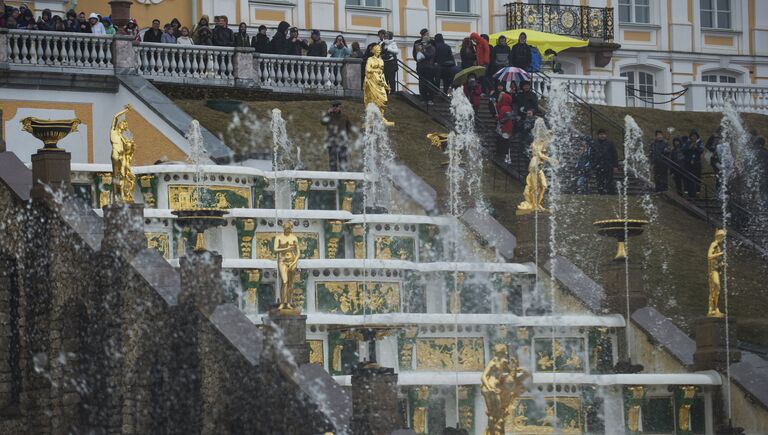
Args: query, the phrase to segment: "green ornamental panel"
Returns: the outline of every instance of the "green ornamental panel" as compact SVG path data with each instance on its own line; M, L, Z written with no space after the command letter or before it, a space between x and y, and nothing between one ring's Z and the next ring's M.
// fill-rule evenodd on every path
M329 370L332 375L346 375L351 374L352 368L359 363L358 344L356 337L347 332L341 331L329 331L328 335L329 351Z
M253 241L257 224L256 219L248 218L246 219L237 219L235 223L237 231L238 243L238 253L240 259L253 259Z
M674 433L675 428L673 404L672 397L649 397L644 405L642 413L642 433Z
M330 281L328 282L316 282L316 308L318 312L348 314L366 314L400 312L400 284L395 282L372 282L364 283L353 281Z
M308 198L308 204L307 208L310 210L336 210L336 205L337 195L335 190L314 190Z
M112 173L95 173L94 179L96 202L95 207L100 208L111 203L112 183Z
M303 232L294 232L298 240L302 259L320 259L318 247L319 243L317 233ZM256 258L261 259L268 259L275 260L274 245L274 239L276 235L274 232L260 232L255 235L256 241Z
M245 269L241 271L241 278L244 304L248 308L258 310L259 308L258 292L262 277L262 271L259 269Z
M177 258L184 256L187 251L193 249L192 231L187 227L181 227L174 224L173 229L173 235L174 257Z
M339 182L338 188L339 196L339 205L337 209L354 213L360 213L362 210L362 197L360 187L361 183L353 180L345 180Z
M535 371L548 372L585 372L584 339L579 337L558 337L554 339L548 338L543 338L534 340L534 348L536 364Z
M589 347L590 373L597 374L611 373L614 366L613 359L613 347L609 329L604 327L595 327L590 329L589 336Z
M411 313L426 313L426 283L424 274L413 271L405 271L405 275L403 284L404 288L403 294L404 298L404 304L403 311Z
M677 424L676 433L680 435L689 435L695 433L702 433L704 429L704 422L703 415L698 412L699 405L703 405L703 400L697 396L698 387L691 385L686 386L677 386L673 387L674 397L674 402L677 414L676 419Z
M433 262L443 260L443 246L440 237L440 229L437 225L423 224L419 226L419 250L420 262Z
M157 208L158 188L158 178L154 175L140 175L138 178L138 183L143 197L144 203L146 208Z
M413 326L407 328L401 333L398 336L398 355L399 367L401 371L409 371L413 370L414 354L416 342L416 338L418 335L418 327Z
M413 237L405 237L384 235L376 236L374 243L375 253L375 258L386 260L394 259L408 261L414 261L414 249L415 243Z
M88 184L72 183L73 192L76 197L80 198L88 204L93 204L93 198L92 185Z
M253 199L253 208L262 208L262 204L264 196L265 190L268 184L266 178L261 177L257 177L252 187Z
M470 385L465 385L461 386L457 386L458 401L459 423L460 428L464 429L469 433L473 432L475 416L474 411L475 387Z

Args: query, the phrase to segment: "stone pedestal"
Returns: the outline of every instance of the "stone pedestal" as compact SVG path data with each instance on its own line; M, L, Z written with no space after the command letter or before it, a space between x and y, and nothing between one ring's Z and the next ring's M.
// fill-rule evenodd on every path
M609 313L625 315L630 314L640 308L647 306L647 298L645 295L642 277L642 269L640 264L630 261L628 269L629 277L628 282L626 278L627 268L624 260L612 260L604 265L601 269L602 274L604 278L606 295L603 305L603 309ZM627 281L629 284L629 306L630 312L627 314Z
M180 260L181 293L179 297L179 303L188 303L197 307L206 317L210 316L217 307L226 301L221 275L222 269L222 256L208 251L187 252Z
M728 355L726 345L726 337L729 336L730 346L730 363L735 363L740 361L741 355L736 346L736 333L737 325L735 319L729 319L728 324L728 333L726 336L726 318L704 317L696 320L694 329L695 333L696 349L694 356L694 370L698 371L703 370L714 370L725 371L728 359Z
M144 231L144 218L143 214L144 204L127 204L117 203L104 206L103 213L105 226L104 237L102 241L102 251L110 252L119 251L129 259L134 257L138 252L147 247L147 243Z
M70 179L71 167L71 154L64 151L39 151L31 156L32 164L33 186L31 190L30 195L33 200L38 200L43 199L47 196L45 186L48 185L54 191L63 191L70 194L72 190Z
M520 263L527 262L535 262L538 254L538 261L542 264L548 259L550 251L550 230L549 213L536 213L517 215L516 214L513 229L516 240L515 255L514 254L515 261Z
M352 434L357 435L389 435L395 430L402 427L397 405L397 376L392 368L374 367L367 367L362 362L361 365L354 369L352 375L352 399L353 403Z
M276 327L282 331L283 346L292 354L297 365L298 366L309 363L309 353L306 341L306 315L288 315L277 312L270 312L269 317L270 321L274 323Z

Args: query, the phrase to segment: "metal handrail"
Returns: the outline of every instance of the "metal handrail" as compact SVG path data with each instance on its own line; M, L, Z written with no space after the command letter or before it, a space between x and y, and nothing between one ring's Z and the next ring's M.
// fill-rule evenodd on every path
M420 80L418 72L413 69L400 59L398 57L397 61L399 66L411 76L419 80ZM436 94L449 101L450 97L440 89L441 88L430 81L427 81L426 85Z

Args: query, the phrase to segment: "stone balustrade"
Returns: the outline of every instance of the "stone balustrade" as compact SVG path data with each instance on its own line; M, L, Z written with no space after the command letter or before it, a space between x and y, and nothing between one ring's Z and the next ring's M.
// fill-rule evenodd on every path
M285 93L313 93L332 96L358 97L362 95L361 60L351 58L341 59L261 54L248 47L244 48L197 46L151 43L136 43L127 36L104 36L75 33L0 29L0 68L23 70L61 71L111 75L137 74L158 82L207 85L265 89Z
M110 73L114 70L111 45L114 38L110 36L42 31L10 30L0 36L0 40L5 39L0 51L5 51L5 55L0 55L0 62L4 57L11 66L41 68L67 68L86 69L90 72L97 73Z
M687 89L686 100L686 110L693 111L719 112L723 110L726 102L732 101L737 111L755 113L768 114L768 86L762 85L716 83L712 82L689 82L682 85Z
M601 77L581 75L575 75L555 74L549 76L549 81L539 75L533 75L532 80L533 90L545 98L550 95L552 88L563 82L575 95L590 104L616 106L626 106L626 85L627 79L620 77Z
M235 49L230 47L195 46L154 43L142 43L135 46L137 70L138 74L157 81L173 82L201 81L232 85L235 81L234 61Z

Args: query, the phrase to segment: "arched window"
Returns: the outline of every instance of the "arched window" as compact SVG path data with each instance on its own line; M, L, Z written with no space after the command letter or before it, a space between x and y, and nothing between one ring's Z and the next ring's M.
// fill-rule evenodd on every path
M655 81L654 74L649 72L637 70L628 70L620 73L620 76L627 78L626 91L627 107L653 107L654 95L654 85Z
M703 82L724 83L738 83L742 82L743 74L734 71L723 69L713 70L703 71L701 74L701 79Z

